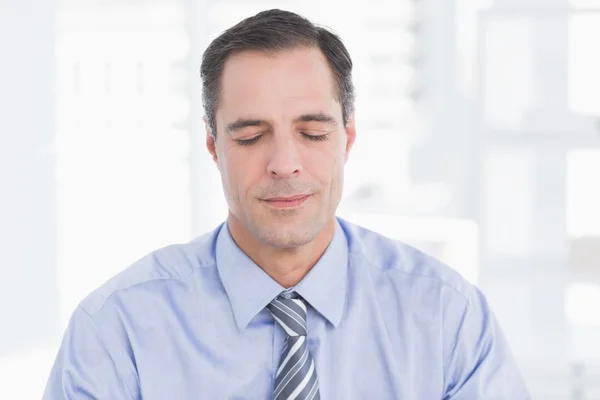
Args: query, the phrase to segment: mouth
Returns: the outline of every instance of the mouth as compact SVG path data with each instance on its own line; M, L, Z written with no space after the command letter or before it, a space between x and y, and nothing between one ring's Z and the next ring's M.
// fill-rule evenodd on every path
M304 203L311 195L310 194L306 195L300 195L285 197L276 197L265 199L264 200L266 203L276 208L290 208L297 207Z

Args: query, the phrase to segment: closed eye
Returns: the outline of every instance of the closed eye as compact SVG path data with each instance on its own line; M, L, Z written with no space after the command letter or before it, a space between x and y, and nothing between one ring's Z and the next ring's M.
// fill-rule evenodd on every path
M329 139L329 134L316 135L303 132L301 132L302 136L309 140L314 141L324 141ZM235 141L238 145L243 146L249 146L255 144L262 136L263 135L258 135L250 139L235 139Z
M301 134L306 138L312 141L323 141L328 140L329 136L329 134L317 135L313 135L302 132Z
M257 142L262 136L261 134L250 139L235 139L236 143L241 146L249 146Z

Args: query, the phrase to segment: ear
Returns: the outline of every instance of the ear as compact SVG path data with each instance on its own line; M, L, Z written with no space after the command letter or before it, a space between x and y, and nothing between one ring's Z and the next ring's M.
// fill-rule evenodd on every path
M206 116L205 117L204 115L203 120L205 124L206 134L206 145L207 149L211 155L214 162L218 165L218 158L216 148L216 142L215 138L207 121Z
M349 158L350 152L354 144L356 137L356 130L354 114L352 114L349 118L345 128L346 137L345 160L347 162Z

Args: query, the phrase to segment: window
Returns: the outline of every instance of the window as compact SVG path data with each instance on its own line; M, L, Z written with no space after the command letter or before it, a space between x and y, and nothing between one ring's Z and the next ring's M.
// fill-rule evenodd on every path
M189 150L189 132L183 123L189 111L189 102L182 88L183 74L178 66L189 53L189 42L184 29L185 15L182 6L176 2L111 3L107 4L66 5L58 12L57 63L57 136L55 146L57 157L56 173L58 204L58 284L64 325L77 303L92 290L148 252L168 244L189 239L191 234L188 154Z

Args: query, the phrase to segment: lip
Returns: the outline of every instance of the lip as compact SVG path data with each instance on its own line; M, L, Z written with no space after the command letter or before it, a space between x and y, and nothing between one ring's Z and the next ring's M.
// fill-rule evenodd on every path
M277 208L293 208L298 206L304 203L311 195L295 195L297 196L283 197L275 197L263 200L270 205Z

